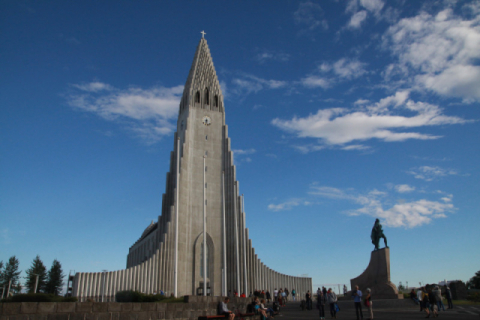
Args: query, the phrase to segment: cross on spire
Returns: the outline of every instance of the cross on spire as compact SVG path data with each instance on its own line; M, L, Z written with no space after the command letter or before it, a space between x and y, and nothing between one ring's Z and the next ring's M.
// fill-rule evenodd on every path
M204 39L204 35L206 34L202 29L202 32L200 32L202 35L202 39Z

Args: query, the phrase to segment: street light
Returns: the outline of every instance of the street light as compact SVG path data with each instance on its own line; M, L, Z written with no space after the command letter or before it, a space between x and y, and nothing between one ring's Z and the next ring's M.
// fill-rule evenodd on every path
M36 277L35 285L34 289L34 293L37 293L38 284L39 278L39 274L34 274Z

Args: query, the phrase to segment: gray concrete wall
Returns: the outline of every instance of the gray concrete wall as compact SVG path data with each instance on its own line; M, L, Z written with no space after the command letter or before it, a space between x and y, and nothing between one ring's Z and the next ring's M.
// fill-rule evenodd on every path
M125 303L107 302L103 303L91 302L60 302L62 303L50 302L0 303L0 319L5 320L152 320L165 319L188 320L197 320L199 316L210 315L215 315L218 302L224 298L220 297L202 297L193 296L184 298L188 303ZM234 310L238 309L242 312L246 311L247 300L251 299L232 298L228 306L230 310Z

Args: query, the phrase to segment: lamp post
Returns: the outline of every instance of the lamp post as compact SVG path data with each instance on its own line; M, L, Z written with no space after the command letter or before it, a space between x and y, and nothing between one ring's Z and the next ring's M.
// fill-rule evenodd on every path
M35 285L34 289L34 293L37 293L38 284L39 278L39 274L34 274L36 277Z
M106 302L104 301L105 293L106 277L106 272L109 270L104 270L106 269L102 270L103 275L102 280L102 291L101 302Z

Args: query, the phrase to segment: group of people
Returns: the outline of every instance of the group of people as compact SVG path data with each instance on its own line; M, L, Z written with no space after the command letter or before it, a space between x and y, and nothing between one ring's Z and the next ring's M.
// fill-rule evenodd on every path
M296 290L292 288L291 292L286 288L282 289L282 288L279 289L275 288L273 295L273 301L278 303L281 306L285 306L291 294L293 301L296 301ZM272 300L272 294L267 290L260 290L256 289L250 293L248 297L258 297L259 299L264 298L269 304ZM236 289L232 292L230 289L227 297L238 297L247 298L246 294L243 292L239 295Z
M337 304L338 298L334 291L330 287L328 290L323 286L322 289L318 288L317 293L317 308L319 312L320 319L325 319L325 305L328 303L330 314L333 319L336 319L337 313L340 310ZM357 320L363 319L362 302L368 308L369 316L371 317L367 319L373 319L372 298L371 293L371 289L367 288L365 297L357 285L353 291L352 289L352 296L354 300L355 308L356 312Z
M445 312L445 307L442 300L442 291L438 285L433 287L434 286L425 285L427 286L419 288L417 293L413 288L410 293L410 298L418 304L420 305L420 311L424 311L427 315L426 318L429 318L431 314L434 317L438 317L438 313L443 309ZM444 285L444 293L446 300L447 298L448 305L447 309L453 309L452 294L450 288L446 285Z

